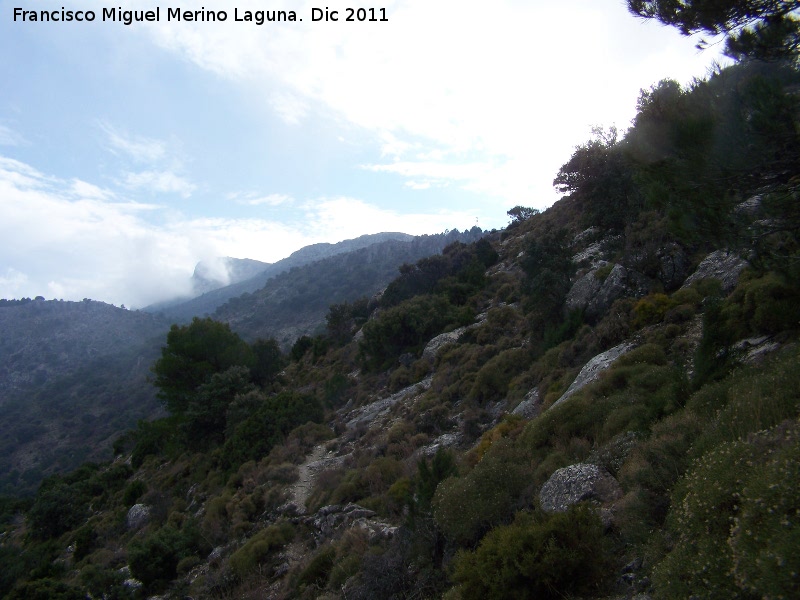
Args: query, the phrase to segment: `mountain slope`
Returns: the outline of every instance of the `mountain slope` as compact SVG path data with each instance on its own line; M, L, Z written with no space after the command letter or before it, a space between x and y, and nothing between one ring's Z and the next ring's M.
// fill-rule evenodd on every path
M0 490L21 492L35 488L42 476L74 467L86 460L100 460L109 458L113 439L140 419L153 417L159 410L154 388L148 383L149 367L158 355L168 323L145 313L129 311L95 301L71 302L35 300L7 303L0 307L0 428Z

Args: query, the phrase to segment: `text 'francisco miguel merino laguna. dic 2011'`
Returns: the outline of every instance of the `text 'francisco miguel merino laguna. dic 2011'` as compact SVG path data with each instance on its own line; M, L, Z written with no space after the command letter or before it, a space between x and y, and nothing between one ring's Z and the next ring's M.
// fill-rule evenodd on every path
M228 20L262 25L267 22L290 22L303 21L296 11L276 10L242 10L234 7L231 20L227 10L208 10L203 7L199 10L185 10L181 8L158 7L148 10L128 10L121 7L102 8L97 11L91 10L68 10L63 7L59 10L27 10L20 8L14 8L14 22L54 22L58 23L108 21L129 25L147 22L161 22L163 17L166 22L224 22ZM386 8L347 8L340 11L326 9L310 8L310 22L387 22Z

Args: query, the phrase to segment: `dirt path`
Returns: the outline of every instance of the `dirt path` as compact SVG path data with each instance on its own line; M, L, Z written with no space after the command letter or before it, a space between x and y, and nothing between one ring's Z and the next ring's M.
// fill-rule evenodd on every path
M307 511L306 502L312 490L315 480L316 471L308 466L323 458L326 452L324 443L315 447L298 469L298 480L294 485L292 489L292 503L296 506L299 513L303 514Z

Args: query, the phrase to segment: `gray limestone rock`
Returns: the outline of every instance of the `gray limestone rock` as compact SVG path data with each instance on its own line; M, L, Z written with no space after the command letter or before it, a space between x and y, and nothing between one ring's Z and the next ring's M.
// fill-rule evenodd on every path
M596 277L597 268L591 270L579 278L572 286L566 297L565 304L568 311L576 310L577 309L582 310L586 308L594 297L599 291L603 283L601 280ZM600 263L601 267L608 263Z
M511 414L520 416L527 420L537 417L541 409L541 401L538 387L535 387L529 391L521 402L513 409Z
M126 524L128 529L131 530L139 529L145 525L146 525L149 520L150 514L150 507L144 504L134 504L129 510L126 517Z
M419 455L429 458L432 458L437 453L439 449L443 449L455 446L459 444L461 440L461 434L457 433L446 433L439 436L429 444L419 449Z
M617 299L626 296L640 297L646 295L649 290L649 283L645 277L637 272L616 264L603 280L598 277L599 270L609 264L604 261L599 261L595 267L576 281L568 293L564 304L569 312L576 309L585 310L585 314L588 319L594 321L602 317Z
M689 266L689 260L683 249L677 244L673 243L660 248L657 255L659 266L658 277L667 292L678 288L685 279L688 274Z
M433 362L437 354L442 347L448 344L457 342L458 338L466 331L467 327L462 327L455 330L441 334L430 340L423 351L422 358L431 362Z
M586 308L586 314L589 319L597 319L605 313L616 299L628 295L629 289L627 284L628 274L628 269L616 263L611 271L602 283L596 294L594 294Z
M552 409L565 401L574 394L581 389L598 378L601 372L607 369L616 359L625 354L634 348L635 344L631 342L624 342L592 358L582 369L574 381L566 391L551 407Z
M540 489L540 503L543 510L547 512L565 512L571 506L585 500L593 500L603 504L619 499L622 495L622 490L617 480L606 471L597 465L580 463L557 470Z
M369 426L373 424L376 419L383 417L388 414L392 407L399 402L406 401L417 397L430 388L432 381L432 376L429 376L423 380L407 387L390 396L354 410L346 415L346 424L349 429L354 429L361 425Z
M718 250L705 257L698 266L694 273L687 278L682 287L686 287L697 281L708 278L714 278L719 279L722 283L723 292L728 293L733 290L737 283L742 270L747 266L747 262L735 253L724 250Z

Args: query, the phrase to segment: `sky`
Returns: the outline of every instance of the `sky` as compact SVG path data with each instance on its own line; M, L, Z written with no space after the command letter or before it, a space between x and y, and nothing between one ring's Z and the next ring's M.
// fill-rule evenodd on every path
M0 0L0 298L94 299L135 308L187 293L195 263L222 255L274 262L311 243L334 242L384 230L426 235L456 228L504 228L508 210L517 205L544 209L559 199L551 182L577 146L590 139L592 126L628 128L640 90L669 77L683 84L704 76L718 56L718 45L702 52L675 30L630 16L623 0L482 0L384 0L380 2L209 0L136 0L122 4L92 0ZM95 12L94 22L33 22L21 11L63 10ZM158 21L125 23L103 18L103 9L159 11ZM258 10L293 11L298 21L256 23ZM173 9L213 11L218 20L167 19ZM387 21L346 21L347 7L370 9L361 13ZM338 21L311 18L337 10Z

